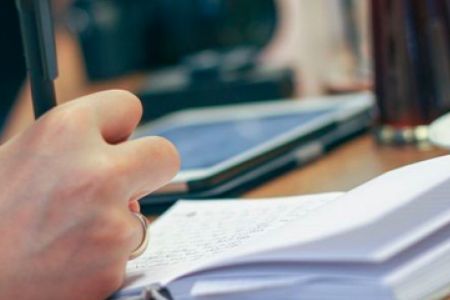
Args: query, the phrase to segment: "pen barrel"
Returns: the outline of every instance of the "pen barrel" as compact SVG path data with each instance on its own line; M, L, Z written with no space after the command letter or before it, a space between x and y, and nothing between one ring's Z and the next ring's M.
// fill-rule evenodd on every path
M41 84L35 81L31 81L31 86L33 101L33 108L36 118L38 118L57 105L56 101L56 97L54 85L52 80L44 79Z
M41 26L38 22L36 8L33 1L29 0L16 0L17 7L19 11L20 24L27 69L30 78L30 82L33 100L33 106L36 118L39 117L56 105L56 101L55 90L53 81L56 77L56 72L49 72L46 57L48 57L46 47L42 43L40 36L40 32ZM40 1L48 1L46 0L37 0Z

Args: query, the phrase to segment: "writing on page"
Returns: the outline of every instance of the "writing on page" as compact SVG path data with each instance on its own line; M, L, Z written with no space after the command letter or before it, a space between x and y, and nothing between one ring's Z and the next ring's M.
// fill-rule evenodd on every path
M251 238L268 232L310 214L334 199L336 197L327 197L309 197L280 200L250 201L208 201L204 202L192 201L181 201L159 220L150 227L150 246L146 253L136 260L129 263L127 267L128 272L144 271L170 265L196 262L239 246Z

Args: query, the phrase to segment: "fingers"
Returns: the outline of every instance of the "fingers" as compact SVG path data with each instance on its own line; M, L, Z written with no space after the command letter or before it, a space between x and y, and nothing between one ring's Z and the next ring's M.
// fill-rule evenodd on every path
M141 214L132 212L125 210L120 206L116 206L103 210L101 217L97 216L96 225L92 232L92 236L94 237L91 242L95 244L96 247L100 246L99 250L106 247L110 248L109 257L114 260L119 259L122 261L127 261L132 255L136 256L137 252L141 252L145 250L148 239L146 240L147 236L148 220Z
M142 116L142 105L138 98L129 92L118 90L111 90L90 95L83 98L85 100L92 106L99 129L102 136L107 143L116 144L125 141L132 133L138 124Z
M94 140L100 135L109 145L107 158L110 162L107 173L115 178L120 178L124 185L122 190L129 196L127 200L137 200L164 185L177 173L180 163L178 154L174 146L166 140L158 137L149 137L124 143L132 133L138 124L142 114L142 107L140 102L134 95L125 91L114 90L93 94L64 105L60 106L58 110L53 111L51 118L47 117L47 125L42 128L57 128L53 130L60 136L62 131L74 143L79 144L83 142L82 137L87 137L91 132ZM99 151L95 152L94 145L89 143L89 148L92 153L105 153L105 148L97 147ZM138 211L139 207L135 203L128 207L133 211ZM74 146L69 142L68 149Z
M140 213L141 209L140 204L137 200L133 200L129 202L129 210L132 212L136 213Z
M135 200L140 198L150 193L169 182L175 176L179 169L180 163L180 159L177 151L173 145L165 139L158 137L147 137L140 139L131 141L115 146L114 147L115 159L121 166L122 173L126 181L126 185L133 190L130 199Z
M141 214L128 211L117 210L119 219L114 221L109 227L113 230L110 234L113 234L112 238L117 240L111 244L116 244L116 247L120 256L129 259L135 258L141 254L147 249L148 239L147 233L148 229L148 220ZM114 214L109 215L113 218Z

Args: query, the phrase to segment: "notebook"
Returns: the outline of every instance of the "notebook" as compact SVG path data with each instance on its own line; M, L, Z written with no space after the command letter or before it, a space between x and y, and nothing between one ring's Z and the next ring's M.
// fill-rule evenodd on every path
M346 193L336 193L263 200L242 200L180 201L150 227L151 246L144 255L128 264L126 284L111 299L219 299L362 299L434 299L449 292L450 282L450 155L418 163L389 172Z

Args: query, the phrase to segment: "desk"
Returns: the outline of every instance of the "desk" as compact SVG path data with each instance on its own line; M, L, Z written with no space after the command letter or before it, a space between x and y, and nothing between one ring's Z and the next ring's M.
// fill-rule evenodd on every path
M307 165L283 175L245 194L244 197L249 198L257 198L287 196L338 191L347 191L385 172L408 164L427 159L448 153L448 152L430 147L427 149L418 149L415 147L403 147L385 146L377 145L370 134L366 134L350 141L342 145L335 149L330 153Z
M371 134L367 133L341 145L329 153L308 164L276 178L259 186L243 195L243 197L252 199L291 196L318 193L342 191L347 191L385 172L402 166L448 153L447 151L429 147L428 149L419 149L413 146L405 147L384 146L378 145L374 140ZM149 216L149 221L154 221L156 216Z

